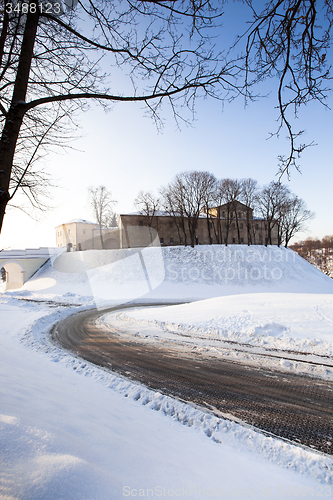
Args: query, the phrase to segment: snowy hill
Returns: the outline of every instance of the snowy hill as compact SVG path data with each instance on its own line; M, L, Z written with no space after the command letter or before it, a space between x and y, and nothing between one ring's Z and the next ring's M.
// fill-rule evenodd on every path
M36 296L60 295L62 300L81 301L84 296L88 302L93 297L99 306L114 302L121 302L137 299L191 300L238 294L277 292L282 293L333 293L333 281L290 249L274 247L233 245L228 247L216 245L211 246L148 248L141 250L110 250L102 251L94 250L72 253L64 253L55 257L27 282L19 294Z

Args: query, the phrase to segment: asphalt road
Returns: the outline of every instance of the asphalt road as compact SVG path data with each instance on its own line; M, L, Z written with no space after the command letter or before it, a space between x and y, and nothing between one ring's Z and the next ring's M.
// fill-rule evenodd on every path
M223 360L197 353L189 349L178 349L175 343L149 343L133 337L125 336L113 328L109 329L96 324L96 319L107 312L125 308L130 306L122 306L101 311L94 309L74 314L53 327L51 334L54 341L80 357L97 365L109 369L160 392L207 408L217 415L229 414L263 431L331 455L333 454L333 382L324 381L317 378L258 367L248 366L242 363Z

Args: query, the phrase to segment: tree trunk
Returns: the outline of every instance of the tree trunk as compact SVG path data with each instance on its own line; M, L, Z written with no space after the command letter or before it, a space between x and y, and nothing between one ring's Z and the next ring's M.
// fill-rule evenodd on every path
M100 223L99 227L100 235L101 245L101 249L105 250L104 249L104 243L102 231L102 227Z
M213 242L211 235L210 224L210 220L209 215L207 210L207 215L206 219L207 221L207 225L209 240L209 244L212 244Z
M12 168L15 152L17 142L24 115L26 111L26 106L25 102L34 44L38 25L39 13L31 13L30 8L27 16L21 48L18 67L11 104L7 114L0 142L0 233L2 226L7 204L10 198L9 189Z

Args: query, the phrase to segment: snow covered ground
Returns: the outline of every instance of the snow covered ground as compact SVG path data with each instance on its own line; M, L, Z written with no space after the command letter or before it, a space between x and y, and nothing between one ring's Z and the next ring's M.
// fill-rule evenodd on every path
M309 498L333 496L333 462L331 458L258 433L235 422L216 417L204 411L150 390L85 362L51 344L48 337L49 328L57 321L79 309L136 299L149 302L155 300L197 300L192 304L128 311L119 321L140 331L156 327L169 336L190 331L194 343L202 336L206 347L214 340L231 339L261 348L267 345L280 349L299 348L317 355L325 352L332 356L333 281L291 252L283 249L247 248L235 246L226 250L215 247L148 249L135 253L90 253L64 254L45 266L20 290L2 293L0 297L1 333L0 338L0 496L2 500L118 499L126 497L243 498Z

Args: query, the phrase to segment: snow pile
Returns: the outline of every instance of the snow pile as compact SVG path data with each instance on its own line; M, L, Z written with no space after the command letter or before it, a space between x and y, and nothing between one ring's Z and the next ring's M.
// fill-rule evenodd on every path
M188 304L171 306L128 310L117 314L117 318L122 321L124 330L129 323L135 322L137 330L147 330L152 325L157 325L164 333L172 332L189 333L193 340L200 338L231 341L258 346L283 350L293 350L325 356L333 357L333 294L288 294L279 293L263 294L255 294L233 295L214 298ZM114 325L114 313L103 317L105 324L109 321Z

